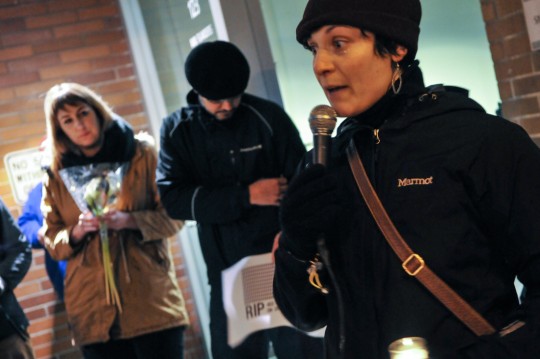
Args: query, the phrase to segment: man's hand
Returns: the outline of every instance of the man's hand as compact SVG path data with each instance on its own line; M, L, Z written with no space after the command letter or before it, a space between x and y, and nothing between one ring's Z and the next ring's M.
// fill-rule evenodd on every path
M255 205L267 206L270 205L278 206L283 195L287 188L287 179L285 177L261 179L253 183L249 186L250 204Z

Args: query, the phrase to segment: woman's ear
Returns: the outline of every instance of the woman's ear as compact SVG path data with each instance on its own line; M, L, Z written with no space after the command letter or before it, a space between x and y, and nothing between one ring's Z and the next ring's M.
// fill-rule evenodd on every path
M409 50L405 47L401 45L398 45L396 49L396 54L391 56L393 62L398 63L403 60L403 58L407 55L408 51Z

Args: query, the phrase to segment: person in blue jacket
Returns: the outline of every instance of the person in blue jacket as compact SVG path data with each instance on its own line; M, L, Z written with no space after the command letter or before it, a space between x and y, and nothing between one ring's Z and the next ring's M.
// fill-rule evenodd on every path
M37 249L43 249L43 232L42 228L43 222L43 216L40 208L42 196L42 183L40 182L32 189L24 206L21 214L18 219L18 224L21 230L31 244L32 248ZM45 265L48 276L59 299L63 301L64 293L64 280L66 268L66 261L55 261L45 249Z

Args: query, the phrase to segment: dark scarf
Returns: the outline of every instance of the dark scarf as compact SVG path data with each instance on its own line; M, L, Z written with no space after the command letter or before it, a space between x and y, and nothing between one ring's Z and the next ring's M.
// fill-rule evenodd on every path
M118 116L114 116L111 125L105 131L102 147L97 154L91 157L87 157L83 154L77 154L73 152L68 152L62 156L61 163L63 168L108 162L126 162L131 160L135 153L135 143L133 130L129 123Z

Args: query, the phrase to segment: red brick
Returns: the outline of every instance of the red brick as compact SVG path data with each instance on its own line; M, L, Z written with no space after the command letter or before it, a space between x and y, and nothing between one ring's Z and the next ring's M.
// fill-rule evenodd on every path
M4 63L0 63L0 75L7 73L7 65Z
M26 18L26 24L27 28L31 29L47 27L58 25L73 23L77 21L77 16L76 12L72 11L65 11L60 13L48 14L43 16L39 16Z
M3 7L0 13L0 20L27 17L42 14L46 12L47 8L44 3L34 3L32 4ZM16 5L16 3L12 2L13 5Z
M4 46L10 46L28 44L38 43L43 41L52 39L52 35L51 31L47 29L42 30L26 31L2 35L2 42Z
M48 344L54 340L54 335L52 331L46 331L48 332L44 332L37 335L33 335L32 338L32 344L34 348L35 348L44 344Z
M83 34L103 30L105 27L103 20L93 20L95 21L79 22L77 24L57 27L53 30L56 37L60 39L61 38L75 36L79 36Z
M29 308L47 303L48 302L55 300L56 298L55 294L51 291L50 293L44 294L40 294L39 296L31 297L27 299L19 300L19 304L24 308Z
M114 107L125 104L133 104L142 102L141 94L138 92L122 92L124 93L110 94L107 96L106 100L110 105Z
M26 29L24 19L22 18L9 18L11 19L7 19L0 21L0 33L3 34L8 34L22 31Z
M496 76L499 81L530 73L532 70L532 61L530 55L526 55L506 61L495 62L495 68Z
M125 66L129 66L133 64L131 57L127 55L112 55L110 56L96 59L92 61L92 67L97 70L101 69L105 69L118 67Z
M540 74L532 74L529 76L520 78L513 81L513 85L515 96L520 96L537 93L538 95L540 92Z
M53 52L80 47L83 45L83 39L78 37L73 37L69 38L65 38L60 41L56 39L50 41L46 41L42 43L33 45L32 48L36 54L47 52Z
M538 113L540 110L537 97L529 97L527 98L504 101L502 107L503 116L510 120L514 120L519 117L526 115L530 115Z
M108 17L113 16L120 16L120 10L115 3L110 3L112 4L102 6L83 9L80 9L78 12L80 19L85 20L96 18Z
M41 69L39 72L42 79L51 79L55 78L62 79L69 78L77 74L86 73L90 71L91 67L89 62L84 61L72 64L55 66Z
M46 92L54 85L59 82L55 80L50 81L44 81L33 83L29 85L24 85L15 87L14 89L17 97L28 97L32 96L33 97L44 98Z
M23 109L30 108L34 108L42 105L41 101L37 99L18 99L15 101L11 101L4 103L0 104L0 114L19 113ZM0 130L2 130L1 126Z
M124 24L121 18L119 17L108 17L103 19L105 23L105 27L109 29L122 29L124 26Z
M88 45L105 44L103 43L110 44L114 44L115 46L119 43L126 40L126 36L123 31L114 29L112 30L101 32L89 34L85 37L85 43Z
M486 25L487 35L490 42L497 39L501 39L507 36L520 34L526 31L525 18L524 20L523 14L516 14L501 20L491 22Z
M4 48L0 48L0 61L4 61L14 59L20 58L27 57L33 54L33 52L31 46L25 45L23 46L19 46Z
M126 116L132 114L137 114L142 113L144 112L144 108L142 104L124 104L126 105L121 105L115 106L114 110L119 114Z
M22 114L22 117L24 121L24 123L32 123L33 125L37 125L41 126L43 123L44 134L45 132L45 126L44 113L42 108L32 111L27 111Z
M504 59L506 56L504 49L504 45L501 41L497 42L490 43L491 57L492 55L493 62L496 62Z
M504 49L504 53L513 56L528 54L531 52L530 43L527 33L523 33L518 35L510 37L504 39L503 43Z
M0 101L4 101L13 99L14 98L14 94L13 89L9 88L5 89L0 89Z
M498 0L496 1L495 2L495 6L497 14L500 17L509 16L507 15L513 14L517 12L523 12L522 0Z
M23 60L10 61L8 64L9 70L12 72L22 72L35 71L47 66L56 65L60 64L60 60L58 54L54 53L49 53L45 54L42 54L22 59Z
M138 82L134 79L129 79L125 80L119 80L112 83L101 85L97 87L97 91L102 95L106 95L110 93L114 93L116 92L128 90L130 91L138 88Z
M493 3L491 2L483 2L482 0L481 4L481 8L483 16L483 18L486 23L495 19L496 19L495 7Z
M10 139L17 138L23 138L28 136L37 135L43 135L45 132L45 123L43 123L43 126L29 126L10 128L4 129L0 127L0 141L6 141ZM44 270L42 273L38 273L37 276L41 277L44 273ZM27 278L31 279L31 274L27 274Z
M115 72L111 70L109 70L98 72L92 72L89 70L84 72L75 74L69 77L70 81L76 82L82 84L94 84L102 82L112 81L116 79Z
M67 63L82 60L93 59L102 57L106 57L110 54L109 45L105 44L101 45L81 48L70 50L63 51L60 53L60 57L64 63Z
M115 45L111 50L112 53L120 54L124 54L126 55L130 54L130 47L127 41L122 41L115 44Z
M531 135L536 135L540 134L540 116L536 115L535 116L519 120L518 123L519 124Z
M96 0L78 0L74 1L58 0L48 0L47 3L48 7L51 12L55 12L65 10L71 9L75 10L96 5Z
M46 313L44 309L43 308L39 308L37 309L24 311L29 321L36 319L41 318L46 316Z
M28 73L12 74L4 75L0 76L0 88L4 87L8 87L35 82L39 80L39 76L37 72L30 72Z
M117 70L118 74L119 77L122 78L133 77L135 74L133 66L128 66L130 67L125 67Z
M535 72L539 72L540 70L540 52L538 51L536 51L532 53L532 55L533 67Z
M512 88L511 81L500 81L498 82L499 94L502 101L512 98L514 96Z

